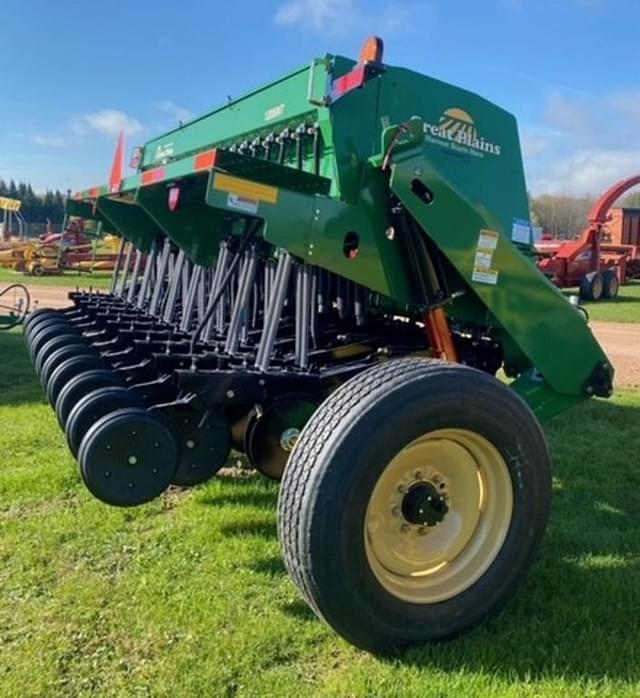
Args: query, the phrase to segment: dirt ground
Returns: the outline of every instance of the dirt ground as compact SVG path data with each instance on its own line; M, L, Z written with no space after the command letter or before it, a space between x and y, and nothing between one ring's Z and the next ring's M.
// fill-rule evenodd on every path
M604 322L591 322L591 326L596 336L615 366L616 372L616 385L622 387L631 387L640 388L640 324ZM67 297L68 289L45 286L31 286L32 301L40 307L63 307L70 304ZM6 285L0 284L0 292Z
M612 362L616 370L615 385L621 387L629 387L640 388L640 324L604 322L591 322L590 324L595 335Z
M70 305L68 298L68 292L73 289L50 286L42 286L33 285L28 286L31 297L32 309L38 307L43 307L60 308ZM0 284L0 292L9 285L10 284Z

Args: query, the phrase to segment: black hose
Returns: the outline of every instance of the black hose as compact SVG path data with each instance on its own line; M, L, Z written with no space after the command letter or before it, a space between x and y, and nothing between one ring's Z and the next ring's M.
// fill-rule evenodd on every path
M202 332L216 307L230 280L244 252L262 224L262 219L256 219L249 224L236 253L225 273L223 278L217 291L199 324L194 331L190 344L189 351L191 355L195 355L195 349L198 338Z
M23 322L29 312L31 301L31 297L28 289L24 284L16 283L17 284L12 284L0 292L0 298L12 290L21 290L25 298L25 305L15 317L14 321L4 325L0 325L0 330L10 330Z

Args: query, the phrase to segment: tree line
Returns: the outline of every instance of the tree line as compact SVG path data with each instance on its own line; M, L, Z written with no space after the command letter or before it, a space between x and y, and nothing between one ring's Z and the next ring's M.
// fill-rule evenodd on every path
M588 223L588 214L596 199L592 197L575 197L563 195L551 195L545 194L535 197L530 197L530 207L532 223L547 232L562 238L572 238L581 233ZM631 208L640 208L640 191L625 195L616 205Z
M12 179L8 183L0 178L0 196L22 200L22 205L20 211L28 223L46 223L48 219L52 224L61 224L64 216L65 196L58 190L48 190L43 194L35 193L30 183L21 182L17 183Z

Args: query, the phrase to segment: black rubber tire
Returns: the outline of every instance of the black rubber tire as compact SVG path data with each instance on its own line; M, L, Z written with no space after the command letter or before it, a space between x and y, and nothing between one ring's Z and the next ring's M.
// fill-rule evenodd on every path
M176 412L171 416L166 415L166 421L174 436L178 449L178 464L171 481L172 484L183 487L191 487L207 481L216 475L227 462L231 448L231 430L227 417L215 412L203 414L190 411ZM190 450L187 445L190 440L193 444Z
M603 278L604 280L603 297L607 299L613 299L617 297L619 293L619 281L617 273L613 270L604 271Z
M60 426L64 431L70 413L74 406L86 395L98 389L111 386L122 386L123 382L113 370L102 368L84 372L76 376L69 381L60 392L55 403L55 410Z
M124 507L141 505L159 496L169 485L177 467L178 453L173 435L161 418L142 409L133 407L119 410L106 415L93 424L82 440L78 454L81 475L86 486L95 497L110 505ZM129 453L135 453L139 460L135 467L129 469L124 461Z
M64 361L75 356L98 355L91 348L78 340L77 343L69 344L58 349L43 361L40 376L40 380L42 385L45 389L51 376L57 367Z
M63 335L73 335L80 336L79 333L69 326L65 324L66 325L57 325L48 327L34 337L31 342L31 352L33 360L35 366L40 352L48 342Z
M350 379L326 400L306 425L287 464L279 495L278 530L287 570L313 610L349 642L373 652L452 637L502 610L527 573L538 549L549 515L551 488L550 460L545 438L536 418L523 400L494 378L475 369L454 364L417 359L403 359L376 366ZM388 592L373 574L365 552L364 520L369 498L379 477L395 454L417 437L440 428L459 428L481 434L501 452L513 478L513 516L504 542L492 564L477 581L456 596L434 604L409 603Z
M42 346L34 360L34 367L38 376L40 376L45 361L56 351L61 348L72 344L76 344L80 341L76 333L65 333L48 340L45 345Z
M47 310L34 317L24 329L23 335L27 338L34 333L36 329L45 323L53 320L65 322L66 320L65 316L61 311L53 310Z
M144 402L142 397L137 391L118 386L113 387L104 387L93 391L81 398L72 409L67 419L65 427L65 433L70 450L74 456L77 456L82 439L92 425L101 418L108 414L117 410L129 407L144 407Z
M49 308L39 308L29 313L23 324L23 334L27 334L31 327L34 327L45 319L49 319L60 315L60 311Z
M30 353L32 353L32 347L34 342L41 333L50 328L58 328L62 330L68 327L68 323L62 319L57 317L47 319L33 328L33 330L25 335L25 341Z
M580 299L592 301L598 301L603 297L604 289L604 280L602 272L595 272L583 277L580 286L579 291Z
M106 366L105 362L92 353L88 355L78 355L65 360L54 370L46 385L47 396L51 405L55 405L57 399L64 386L76 376L90 370L105 368Z

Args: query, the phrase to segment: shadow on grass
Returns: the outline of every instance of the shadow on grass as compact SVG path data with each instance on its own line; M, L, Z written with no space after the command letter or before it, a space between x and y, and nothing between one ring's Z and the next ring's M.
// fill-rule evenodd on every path
M33 368L22 335L22 330L18 328L10 331L0 331L0 357L1 361L0 382L0 405L16 405L45 402L44 393Z
M271 491L260 491L256 492L255 489L247 489L248 486L256 484L254 480L248 480L246 481L229 479L225 482L235 489L229 491L228 489L223 492L204 497L199 501L203 504L216 507L228 505L243 507L253 507L275 511L277 503L278 492L275 488Z
M256 536L261 538L270 539L276 538L277 530L275 521L244 521L226 524L221 527L221 531L226 535L237 536Z

